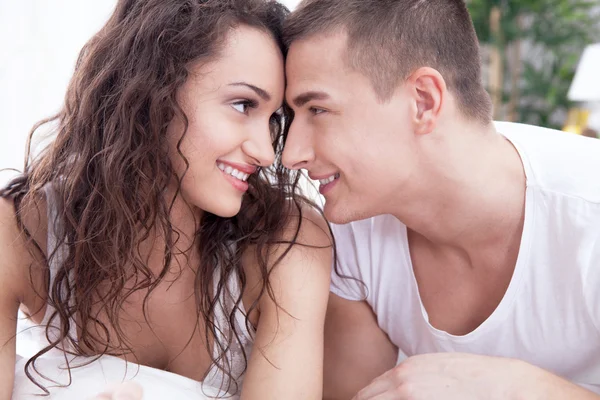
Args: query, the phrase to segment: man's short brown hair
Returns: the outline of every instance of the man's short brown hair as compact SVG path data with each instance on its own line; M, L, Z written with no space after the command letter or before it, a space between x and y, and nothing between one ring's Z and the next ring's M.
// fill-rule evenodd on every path
M445 79L448 89L456 96L460 108L465 116L487 123L491 121L491 101L482 84L479 45L469 13L463 0L304 0L288 19L284 31L285 41L288 47L292 42L321 34L326 34L342 29L348 33L348 65L369 77L377 94L382 101L388 100L399 84L405 80L418 68L428 66L438 70Z

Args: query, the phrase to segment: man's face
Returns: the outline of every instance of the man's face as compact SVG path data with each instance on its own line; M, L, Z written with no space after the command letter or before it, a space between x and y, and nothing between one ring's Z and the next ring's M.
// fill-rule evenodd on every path
M286 100L295 113L283 154L283 162L289 168L307 170L311 179L321 181L320 190L326 199L325 216L334 223L344 223L390 212L395 202L401 200L407 181L416 172L417 140L411 129L415 107L404 84L400 86L389 101L380 102L369 78L347 66L345 60L347 35L343 32L322 37L316 37L294 42L289 50L286 68L288 86L286 92Z

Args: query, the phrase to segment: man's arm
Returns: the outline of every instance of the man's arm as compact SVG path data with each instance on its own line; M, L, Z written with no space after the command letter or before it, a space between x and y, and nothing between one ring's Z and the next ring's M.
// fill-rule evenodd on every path
M525 389L529 389L527 392L532 394L529 398L535 398L551 400L569 399L572 400L600 400L600 395L594 393L585 389L580 386L568 381L549 372L530 365L525 365L524 368L532 369L530 378L525 385Z
M599 396L549 372L519 360L460 353L435 353L414 356L379 377L356 395L353 400L387 399L402 400L427 400L434 399L457 400L469 399L494 400L518 400L522 399L541 400L599 400Z
M388 337L379 327L371 307L365 301L352 301L344 299L334 294L330 294L326 317L325 328L324 388L324 400L349 400L361 389L366 386L374 379L395 366L398 355L398 350L390 341Z

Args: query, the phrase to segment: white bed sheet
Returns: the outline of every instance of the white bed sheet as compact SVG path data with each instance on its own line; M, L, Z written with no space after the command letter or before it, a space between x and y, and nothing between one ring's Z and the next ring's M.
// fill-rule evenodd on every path
M182 400L213 400L218 394L218 389L204 386L199 382L176 374L125 361L119 358L111 356L103 356L91 364L71 369L71 384L67 387L61 387L36 375L36 379L50 391L50 400L82 400L87 399L105 390L107 386L127 381L132 381L141 385L144 392L144 400L163 400L167 399ZM27 358L21 358L16 362L15 381L12 400L38 400L49 397L39 397L43 392L31 382L24 372L24 368ZM63 356L44 356L36 362L37 369L44 375L64 385L69 383L69 373L65 368L66 364ZM84 360L79 357L77 363L82 364ZM237 397L226 397L231 400Z

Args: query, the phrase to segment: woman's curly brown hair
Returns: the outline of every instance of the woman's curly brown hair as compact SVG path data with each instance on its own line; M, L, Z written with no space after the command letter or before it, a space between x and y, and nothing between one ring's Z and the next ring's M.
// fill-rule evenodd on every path
M0 196L13 199L19 225L29 240L31 251L44 258L46 279L49 265L57 255L55 250L46 255L23 223L23 210L37 207L46 186L51 184L56 194L60 220L61 234L57 241L69 249L48 291L47 302L54 310L49 324L60 328L60 335L30 360L25 367L27 375L35 382L36 360L53 348L69 348L76 355L122 355L132 350L119 325L119 313L128 297L134 292L148 290L143 306L146 311L148 296L164 278L173 262L180 233L170 222L169 213L175 199L164 195L175 179L178 197L182 176L177 176L171 164L166 143L166 128L174 118L187 119L175 95L188 77L191 64L216 58L230 30L242 24L257 28L271 34L282 50L281 29L288 10L277 2L265 0L120 0L108 22L82 49L61 111L55 116L38 123L30 133L30 143L40 126L54 123L56 138L39 156L32 157L29 144L24 171L0 191ZM229 317L232 333L228 340L219 340L212 313L232 276L239 280L243 294L246 284L246 277L240 263L242 253L251 246L256 248L263 283L260 294L273 297L268 275L281 259L269 259L269 246L281 245L281 231L297 215L296 236L302 219L301 202L308 201L297 193L298 176L281 165L285 114L271 119L273 144L277 158L274 165L252 176L239 214L232 218L223 218L204 212L195 242L202 250L195 286L198 321L204 321L206 343L215 343L219 354L212 360L227 374L224 354L240 339L234 323L234 309ZM165 243L162 272L157 275L149 269L139 250L140 244L157 231L162 235ZM107 317L109 326L97 318L99 305ZM72 323L77 325L78 337L71 337ZM236 298L236 306L241 307L242 294ZM287 251L295 242L295 238L287 242ZM217 273L219 285L212 289ZM246 315L257 307L254 303ZM179 143L187 133L183 130ZM136 286L130 287L132 276Z

